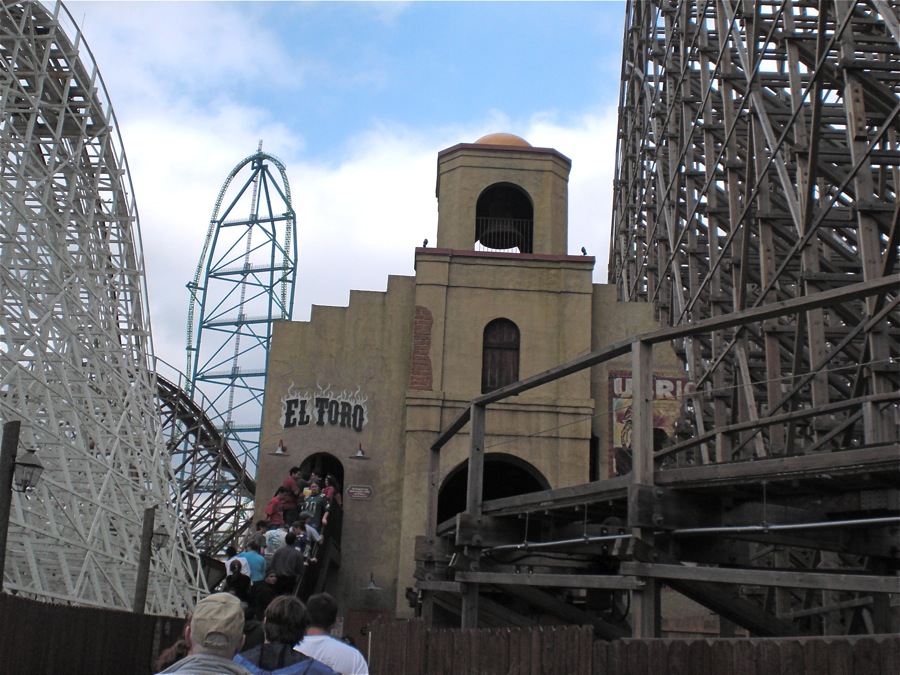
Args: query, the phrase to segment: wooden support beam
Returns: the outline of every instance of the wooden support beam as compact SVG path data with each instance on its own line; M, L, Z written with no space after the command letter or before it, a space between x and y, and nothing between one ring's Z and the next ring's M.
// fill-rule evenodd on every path
M577 608L550 594L535 588L518 586L518 587L503 589L513 596L521 599L538 608L551 613L571 624L592 625L596 634L600 637L607 640L619 639L630 637L629 631L624 627L605 621L594 614Z
M735 586L718 584L696 579L688 580L666 577L666 584L681 594L710 609L725 618L745 628L755 635L762 636L783 636L808 634L789 621L781 620L758 605L741 596ZM654 560L653 565L645 562L623 563L620 567L620 573L624 573L623 565L640 565L639 569L644 570L664 565L668 567L680 566L679 561L664 551L648 547L641 542L632 540L630 550L637 561Z
M623 562L619 568L622 574L671 580L725 584L753 585L796 588L805 588L817 590L863 592L870 593L900 593L900 579L896 576L882 576L778 570L689 566L683 565L634 562Z
M656 486L632 485L629 490L628 527L652 528L664 530L672 530L682 528L715 526L719 524L721 509L720 499L706 498L671 489Z
M472 583L493 584L501 586L533 586L552 587L639 590L645 588L645 584L639 579L626 575L553 574L501 573L464 571L456 572L456 580L465 583Z
M734 462L711 465L669 469L657 471L655 478L656 484L684 487L707 487L719 484L733 484L757 481L767 481L771 482L821 476L825 474L833 475L837 470L867 472L878 470L896 471L900 468L900 458L895 445L837 452L764 459L748 462Z
M486 548L496 546L523 543L523 528L515 521L483 515L475 516L469 513L464 512L457 515L455 545L460 546L472 546Z
M653 431L653 398L652 346L649 342L635 341L632 350L632 463L630 494L639 494L643 489L652 488L654 482ZM632 638L653 638L658 636L661 628L659 585L652 577L645 580L645 587L633 594L632 613ZM654 526L644 528L632 525L632 537L649 547L654 546ZM640 521L639 514L632 512L638 503L629 499L628 524Z

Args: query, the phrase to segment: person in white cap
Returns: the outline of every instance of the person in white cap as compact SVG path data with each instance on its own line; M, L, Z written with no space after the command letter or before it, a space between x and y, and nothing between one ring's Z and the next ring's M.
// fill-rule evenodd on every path
M202 675L215 673L221 675L251 675L249 671L232 660L235 654L239 652L244 642L244 612L238 599L229 593L215 593L200 600L196 606L190 622L185 629L185 638L190 651L187 656L161 672L167 674L192 675Z

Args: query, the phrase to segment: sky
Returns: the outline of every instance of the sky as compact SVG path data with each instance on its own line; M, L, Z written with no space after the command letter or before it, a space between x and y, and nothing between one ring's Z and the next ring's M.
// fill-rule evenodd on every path
M193 279L218 193L229 172L263 143L263 150L285 163L297 217L298 271L293 319L308 320L311 305L347 306L350 289L385 291L389 275L413 275L414 249L426 239L436 241L437 207L435 192L437 152L497 131L517 134L537 147L552 147L573 160L569 186L569 253L579 254L582 246L597 259L594 282L606 282L624 2L166 2L69 0L66 4L93 54L107 88L119 124L139 212L156 355L183 371L189 294L185 285Z

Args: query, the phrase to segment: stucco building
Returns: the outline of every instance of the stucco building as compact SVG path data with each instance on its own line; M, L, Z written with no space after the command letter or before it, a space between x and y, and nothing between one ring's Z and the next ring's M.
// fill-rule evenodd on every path
M428 450L438 434L479 394L551 368L624 337L654 328L651 305L616 303L615 288L592 283L594 257L568 254L567 229L569 159L554 149L538 148L511 134L492 134L472 143L462 143L439 152L437 164L438 233L436 246L415 249L415 276L390 276L385 292L351 291L349 307L313 307L310 321L277 323L269 356L259 467L257 505L258 516L292 465L335 476L343 490L340 560L333 559L325 586L340 599L348 634L376 615L411 616L406 590L414 585L414 539L425 532ZM614 449L627 443L628 358L618 365L580 372L498 404L487 428L484 493L486 499L579 484L627 470L627 454ZM468 440L464 432L442 451L439 521L464 509ZM669 416L661 415L661 433L677 414L677 394L684 390L674 353L654 354L659 373L658 396L670 402Z

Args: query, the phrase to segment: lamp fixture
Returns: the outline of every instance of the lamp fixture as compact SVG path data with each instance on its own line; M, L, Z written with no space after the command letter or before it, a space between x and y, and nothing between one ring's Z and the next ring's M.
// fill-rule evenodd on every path
M362 447L361 443L360 443L357 450L355 454L349 456L350 459L363 460L368 460L371 458L366 455Z
M374 580L374 572L370 572L370 579L368 583L362 590L370 591L374 591L383 590L377 586Z
M158 552L165 547L168 541L169 535L165 528L159 525L153 532L151 539L152 544L155 550Z
M33 491L36 486L44 467L43 466L36 454L35 449L29 448L23 458L15 460L13 485L16 490L23 493Z

